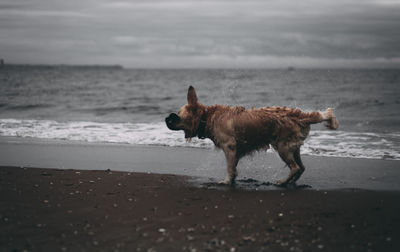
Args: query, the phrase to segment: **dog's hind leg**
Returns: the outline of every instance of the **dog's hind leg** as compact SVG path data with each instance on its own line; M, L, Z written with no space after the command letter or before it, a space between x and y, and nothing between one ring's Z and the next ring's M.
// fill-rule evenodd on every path
M295 175L290 182L294 182L293 183L297 181L303 173L305 171L305 167L303 163L302 162L300 155L300 148L297 148L293 154L294 158L294 159L297 164L300 168L300 169Z
M236 147L233 145L228 145L230 146L226 146L223 150L225 154L227 166L227 175L225 179L222 181L218 183L222 184L232 185L235 183L235 179L237 176L237 169L236 169L239 159L236 154Z
M297 164L295 160L293 151L286 145L282 143L280 143L277 148L279 155L283 161L287 164L290 169L290 173L286 179L280 180L276 183L276 185L281 186L285 186L289 183L292 182L293 179L301 170L300 166Z

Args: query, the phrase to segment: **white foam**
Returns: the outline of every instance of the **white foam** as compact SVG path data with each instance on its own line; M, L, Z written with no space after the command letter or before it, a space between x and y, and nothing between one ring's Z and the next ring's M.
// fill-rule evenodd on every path
M0 136L29 137L33 138L54 139L91 142L152 145L178 146L185 147L212 147L212 142L208 140L207 141L199 140L195 138L190 142L186 141L183 136L183 132L171 131L165 126L165 123L107 123L91 122L59 122L48 120L30 120L8 119L0 119Z
M311 131L310 136L306 141L302 149L302 153L321 156L330 156L377 159L389 159L400 160L400 138L398 133L382 133L356 132L334 131Z
M31 120L9 119L0 119L0 136L29 137L33 138L54 139L103 143L113 143L143 145L155 145L184 147L207 148L213 148L213 143L209 140L200 140L194 137L190 143L184 139L183 132L171 131L162 123L110 123L88 122L60 122L48 120ZM360 158L387 159L400 160L400 133L389 133L383 134L363 132L330 131L311 131L310 135L302 148L302 153L317 156L327 156Z

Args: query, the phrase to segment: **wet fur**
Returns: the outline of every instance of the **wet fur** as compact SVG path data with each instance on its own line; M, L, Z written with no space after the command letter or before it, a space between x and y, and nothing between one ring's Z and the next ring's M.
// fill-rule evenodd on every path
M165 119L168 127L173 130L184 130L186 139L198 136L199 127L202 119L205 124L204 131L205 136L213 141L216 147L220 148L224 151L227 163L227 170L228 174L226 178L222 183L229 184L233 184L237 175L236 167L239 159L248 154L261 149L267 149L271 146L278 152L281 158L287 165L290 169L289 177L276 183L283 186L297 181L305 169L300 156L300 148L310 131L310 124L325 122L327 127L331 129L338 129L338 123L332 109L328 109L323 112L312 112L306 113L296 108L278 107L269 107L245 109L244 107L235 107L220 105L206 106L198 102L197 96L194 87L189 87L187 98L188 104L183 106L177 114L172 114Z

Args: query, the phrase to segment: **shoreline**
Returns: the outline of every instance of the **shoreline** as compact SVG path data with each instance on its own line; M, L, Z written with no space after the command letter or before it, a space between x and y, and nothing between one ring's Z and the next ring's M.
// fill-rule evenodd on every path
M400 247L400 237L398 213L400 209L400 191L334 190L290 190L286 189L257 191L251 191L234 188L219 190L194 187L186 176L98 170L73 170L7 167L1 166L0 171L0 241L2 245L2 251L137 251L164 251L168 250L197 251L388 251L398 251Z
M205 149L157 146L147 146L112 144L99 144L64 141L54 141L8 137L0 137L0 165L7 166L91 170L106 170L166 174L173 174L194 177L193 183L199 185L218 182L226 176L226 164L222 151ZM399 167L400 161L392 160L360 159L332 157L323 157L302 155L303 162L307 169L298 182L298 184L307 186L317 190L348 189L400 191L400 171ZM270 184L288 175L288 170L278 156L274 153L259 152L244 158L239 162L238 169L239 175L237 179L239 186L252 190L259 188L257 184ZM276 188L273 186L263 186L267 190Z

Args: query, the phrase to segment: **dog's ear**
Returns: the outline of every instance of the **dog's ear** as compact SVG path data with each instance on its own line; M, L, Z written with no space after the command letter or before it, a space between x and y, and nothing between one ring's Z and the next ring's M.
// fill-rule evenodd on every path
M187 98L189 106L190 105L196 105L198 101L197 97L196 92L193 86L190 86L188 90Z

